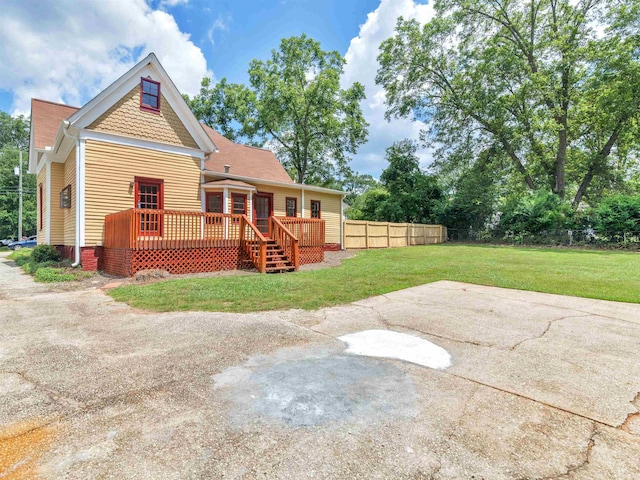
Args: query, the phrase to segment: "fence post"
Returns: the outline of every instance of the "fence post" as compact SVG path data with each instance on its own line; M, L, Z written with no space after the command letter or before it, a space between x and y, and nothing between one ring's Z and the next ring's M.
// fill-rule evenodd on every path
M387 248L389 248L391 247L390 240L390 224L388 221L386 226L387 228Z
M426 225L422 225L423 231L423 244L426 245L427 245Z
M410 224L407 223L405 224L406 228L406 232L407 246L411 246L410 237Z
M368 225L369 227L369 223L368 220L365 224L365 243L366 249L369 249L369 232Z

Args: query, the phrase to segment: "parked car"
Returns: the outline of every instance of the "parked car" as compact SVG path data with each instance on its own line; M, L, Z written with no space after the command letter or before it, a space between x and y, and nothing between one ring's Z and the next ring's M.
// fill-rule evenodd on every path
M34 248L37 244L37 236L32 236L25 239L18 241L13 242L8 245L8 248L12 250L17 250L23 248Z
M14 242L18 240L17 239L15 236L14 238L2 239L0 241L0 246L8 246L9 244Z

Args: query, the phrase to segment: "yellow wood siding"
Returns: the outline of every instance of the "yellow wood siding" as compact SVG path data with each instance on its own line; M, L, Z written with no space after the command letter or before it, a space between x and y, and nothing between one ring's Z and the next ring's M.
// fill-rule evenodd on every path
M145 111L140 109L140 87L136 86L99 118L86 128L88 129L131 137L194 148L198 148L196 143L166 99L161 95L159 113Z
M341 243L340 230L341 216L340 218L342 196L324 193L305 191L305 218L311 218L311 200L316 200L321 202L321 217L325 222L325 243Z
M69 209L60 209L60 193L66 185L64 182L65 164L53 162L51 165L51 208L50 219L51 223L50 230L50 244L55 245L64 245L64 212ZM75 162L75 152L72 161Z
M85 151L85 244L92 247L103 240L104 217L109 214L135 207L134 190L130 185L136 176L164 180L164 208L168 210L201 211L200 186L200 158L160 152L139 148L94 141L87 141Z
M321 218L325 220L325 243L340 243L340 221L341 223L340 212L341 202L342 198L340 194L332 194L312 192L307 190L305 194L304 218L310 218L310 200L319 200L321 203ZM257 192L274 193L273 202L274 216L286 216L286 197L292 197L297 199L297 216L302 218L302 192L300 187L295 188L277 187L266 185L262 185L256 182Z
M64 185L71 185L71 208L63 209L63 244L66 245L71 246L75 245L76 200L77 196L76 179L76 161L75 146L66 159L64 166L64 177L63 181Z
M47 206L46 197L47 199L46 178L46 164L37 176L37 185L36 189L37 201L37 244L44 244L46 240L46 228ZM42 212L42 219L41 216L41 210Z

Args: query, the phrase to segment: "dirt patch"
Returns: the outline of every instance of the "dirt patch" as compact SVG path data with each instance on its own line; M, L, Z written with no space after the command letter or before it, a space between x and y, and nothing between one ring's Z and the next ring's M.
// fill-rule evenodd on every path
M309 271L338 266L342 264L343 260L350 258L356 255L354 251L343 250L341 251L328 251L324 252L324 261L319 263L310 264L304 265L299 268L300 271Z
M50 445L56 436L55 429L49 425L41 427L33 422L26 422L9 426L0 432L0 476L5 480L32 478L37 477L37 462L41 455Z

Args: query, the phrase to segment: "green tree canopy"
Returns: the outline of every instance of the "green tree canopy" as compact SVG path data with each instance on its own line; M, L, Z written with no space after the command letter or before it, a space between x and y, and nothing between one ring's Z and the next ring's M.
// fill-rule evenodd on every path
M299 183L317 182L334 174L346 171L350 158L366 140L368 126L361 111L360 102L365 98L364 87L357 82L344 90L339 84L345 61L336 51L322 51L319 43L303 35L281 40L280 49L271 51L271 58L265 61L253 60L249 67L250 87L228 83L225 78L213 85L209 79L203 79L200 93L188 102L197 117L232 140L245 139L250 143L269 144L283 164Z
M29 135L29 120L22 116L13 117L6 113L0 111L0 239L16 237L18 232L19 180L13 169L19 165L19 150L22 150L23 166L23 235L32 235L36 233L36 176L27 174L27 166Z
M560 199L571 193L574 207L579 205L593 183L622 177L615 172L625 172L638 146L638 122L640 107L640 34L640 2L636 0L621 2L610 0L533 0L529 1L455 0L434 0L435 17L423 26L414 20L398 19L395 36L381 43L380 66L376 80L386 91L388 107L387 117L416 117L430 125L421 140L437 146L437 165L448 170L465 169L478 158L480 152L493 148L510 163L509 176L516 178L531 190L540 189L553 191Z
M417 144L407 139L395 143L386 150L386 159L390 164L381 174L380 181L383 188L372 188L356 199L348 216L352 219L395 222L430 223L434 222L443 199L443 192L435 176L425 174L420 167L417 153Z

